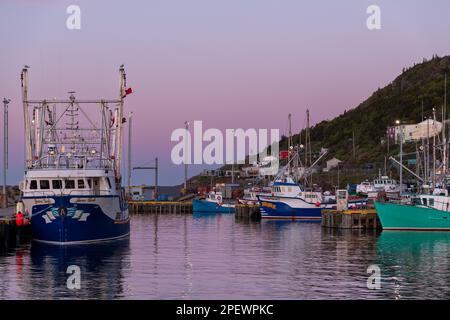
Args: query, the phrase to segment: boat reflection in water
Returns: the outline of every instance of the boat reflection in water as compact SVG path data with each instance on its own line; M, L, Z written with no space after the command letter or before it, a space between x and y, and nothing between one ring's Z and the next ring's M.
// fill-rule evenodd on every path
M450 289L447 284L450 283L450 266L447 259L450 255L450 232L419 232L397 231L383 231L377 241L377 257L374 263L379 265L381 269L382 285L393 289L394 296L388 298L431 298L436 299L450 297Z
M124 290L123 281L124 276L123 270L129 269L129 239L122 239L88 246L82 245L59 246L33 242L30 249L31 255L30 266L40 277L31 277L27 282L32 288L23 291L31 293L29 299L73 298L94 299L112 299L122 295ZM81 288L76 290L67 288L67 281L72 273L67 273L68 266L76 266L80 267L81 283Z

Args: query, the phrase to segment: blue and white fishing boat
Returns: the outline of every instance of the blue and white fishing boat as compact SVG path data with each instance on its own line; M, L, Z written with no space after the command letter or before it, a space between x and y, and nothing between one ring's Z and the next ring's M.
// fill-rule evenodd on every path
M289 145L288 155L289 161L279 172L271 185L272 193L269 195L258 195L261 217L264 219L290 219L313 220L321 220L321 210L335 206L335 198L329 195L325 198L321 192L313 191L307 191L294 181L293 177L299 176L306 181L306 178L312 174L312 168L328 153L327 149L322 149L320 156L309 167L304 166L300 170L299 165L300 162L299 151L303 146L298 146L294 147ZM309 111L307 111L307 123L309 123ZM290 126L291 115L289 115L289 128ZM293 140L290 133L289 142ZM297 177L296 181L301 180ZM331 199L334 199L332 204Z
M327 208L332 208L333 204L327 203L323 203L323 197L321 192L309 191L305 191L296 183L289 177L284 180L276 180L272 185L272 195L259 195L258 198L260 206L261 217L264 219L290 219L313 220L321 220L321 210Z
M73 92L69 92L70 96L68 100L28 100L28 71L26 66L22 71L22 85L25 132L25 176L20 185L24 213L31 221L33 240L53 244L80 244L122 238L128 236L130 231L130 223L127 203L124 190L121 186L121 177L120 168L124 97L132 91L126 88L126 77L123 65L120 69L120 90L118 99L110 100L77 100Z
M193 213L219 213L230 214L235 213L235 205L223 202L223 197L221 192L210 191L205 199L193 199Z

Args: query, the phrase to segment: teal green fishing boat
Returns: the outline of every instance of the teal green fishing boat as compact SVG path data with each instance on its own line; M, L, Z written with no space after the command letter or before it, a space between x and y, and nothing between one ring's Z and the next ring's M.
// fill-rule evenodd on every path
M420 195L411 198L409 203L375 202L375 207L382 226L384 230L406 230L429 231L450 231L450 197L439 195Z

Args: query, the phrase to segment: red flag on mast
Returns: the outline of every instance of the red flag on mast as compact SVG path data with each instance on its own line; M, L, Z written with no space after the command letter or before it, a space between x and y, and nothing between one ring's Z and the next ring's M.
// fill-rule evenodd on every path
M133 88L127 88L125 91L125 95L121 98L125 98L125 97L133 92L132 89Z

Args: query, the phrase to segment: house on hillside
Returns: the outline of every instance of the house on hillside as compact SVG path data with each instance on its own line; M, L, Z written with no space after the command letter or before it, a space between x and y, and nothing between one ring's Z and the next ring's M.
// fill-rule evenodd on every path
M403 142L408 142L417 141L427 137L431 138L441 133L442 129L442 123L438 121L431 119L426 120L416 124L412 124L398 125L393 127L389 127L388 130L389 137L394 140L395 144L399 144L401 139L402 127L403 129Z
M333 169L337 167L342 161L334 157L326 162L326 166L323 170L323 172L328 172Z

